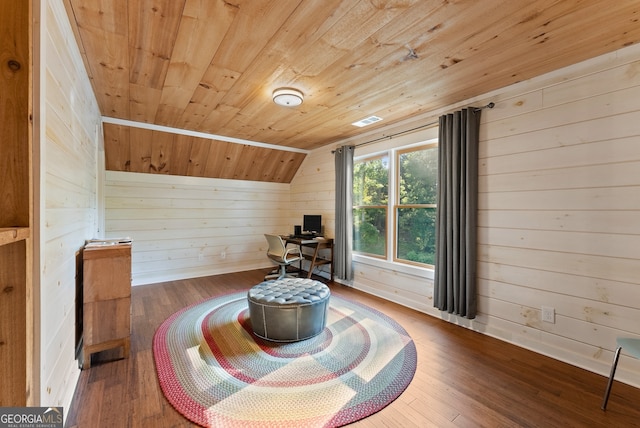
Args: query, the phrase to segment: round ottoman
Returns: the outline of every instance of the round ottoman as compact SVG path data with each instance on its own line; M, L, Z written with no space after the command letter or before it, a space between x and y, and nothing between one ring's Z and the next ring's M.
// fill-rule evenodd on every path
M330 296L329 287L321 282L309 279L295 278L283 278L281 279L265 281L251 288L248 293L249 314L253 330L257 336L271 341L290 342L304 340L317 335L325 328Z

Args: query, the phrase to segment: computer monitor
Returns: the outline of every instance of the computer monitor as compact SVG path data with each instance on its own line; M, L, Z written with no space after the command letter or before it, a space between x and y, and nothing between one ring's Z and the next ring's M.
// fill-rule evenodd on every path
M320 235L322 231L322 220L321 215L303 215L303 232L307 233L311 233L315 234Z

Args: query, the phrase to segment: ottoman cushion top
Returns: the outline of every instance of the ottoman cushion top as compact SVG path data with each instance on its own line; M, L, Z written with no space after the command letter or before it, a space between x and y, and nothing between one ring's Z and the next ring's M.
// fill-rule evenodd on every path
M312 304L320 302L327 299L330 294L330 290L328 286L320 282L311 279L293 278L281 278L283 279L265 281L251 288L248 293L248 299L254 302L267 306L298 305Z

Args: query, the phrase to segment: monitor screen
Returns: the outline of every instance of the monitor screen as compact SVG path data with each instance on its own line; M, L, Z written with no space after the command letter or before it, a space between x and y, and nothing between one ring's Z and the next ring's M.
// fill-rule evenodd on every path
M303 215L303 232L310 233L321 234L322 222L321 215Z

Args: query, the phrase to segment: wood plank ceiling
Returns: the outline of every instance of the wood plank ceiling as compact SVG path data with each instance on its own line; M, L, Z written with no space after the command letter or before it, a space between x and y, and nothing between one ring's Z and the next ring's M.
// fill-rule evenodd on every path
M640 2L626 0L232 0L65 0L66 8L103 116L212 134L213 139L192 137L159 137L158 131L125 129L127 124L105 125L105 147L109 169L288 182L304 158L304 151L328 145L363 132L350 123L375 114L384 119L366 130L398 122L640 41ZM304 104L295 108L279 107L270 100L273 90L282 87L296 88L304 94ZM288 152L226 141L218 136L296 149Z

